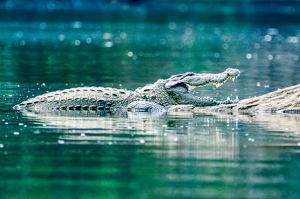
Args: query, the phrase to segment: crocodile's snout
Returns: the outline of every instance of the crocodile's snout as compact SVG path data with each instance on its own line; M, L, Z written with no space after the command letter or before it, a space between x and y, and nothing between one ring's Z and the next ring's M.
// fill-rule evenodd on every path
M227 68L224 72L225 74L226 72L229 77L234 77L239 76L241 72L240 71L240 70L232 68Z
M228 78L232 79L233 81L241 74L240 70L232 68L227 68L224 72L217 74L201 74L193 73L189 72L184 74L176 75L170 77L165 85L166 90L167 89L172 89L179 86L183 87L184 84L186 88L190 88L187 90L190 91L194 88L197 87L201 87L205 86L209 84L214 84L218 87L220 86L228 80Z

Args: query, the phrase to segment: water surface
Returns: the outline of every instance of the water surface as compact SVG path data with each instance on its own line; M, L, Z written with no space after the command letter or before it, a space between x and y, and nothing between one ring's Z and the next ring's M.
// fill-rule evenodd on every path
M186 72L209 73L219 73L230 67L241 69L242 75L234 82L229 82L218 88L211 86L195 89L193 95L213 97L221 101L229 97L243 99L263 94L293 85L299 84L299 44L298 5L256 3L242 4L207 3L177 2L167 4L156 1L148 3L141 1L91 4L48 1L35 8L36 3L25 4L21 2L0 3L0 28L1 32L0 45L0 192L2 198L299 198L300 160L300 120L298 115L281 114L247 115L194 114L190 113L144 114L121 112L111 113L87 111L24 113L13 110L12 106L28 98L56 90L82 86L98 86L133 89L173 75Z

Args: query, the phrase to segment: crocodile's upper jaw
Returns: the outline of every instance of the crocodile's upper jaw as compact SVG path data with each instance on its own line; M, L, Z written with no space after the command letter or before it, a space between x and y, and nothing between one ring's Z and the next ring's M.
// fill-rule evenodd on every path
M233 81L240 75L240 71L237 69L229 68L224 71L224 72L217 74L199 74L190 72L183 74L175 75L170 77L165 85L165 87L168 91L189 92L195 88L196 87L200 87L205 86L209 84L215 84L217 88L218 87L225 83L228 79L232 79Z

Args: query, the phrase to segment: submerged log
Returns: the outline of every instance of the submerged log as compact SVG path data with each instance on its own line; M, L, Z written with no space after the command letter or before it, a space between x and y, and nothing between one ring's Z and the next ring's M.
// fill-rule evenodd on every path
M223 105L214 106L206 107L197 107L192 111L196 112L214 112L237 113L247 113L260 112L283 113L300 113L300 84L293 86L282 89L263 95L256 97L246 99L242 100L235 104Z

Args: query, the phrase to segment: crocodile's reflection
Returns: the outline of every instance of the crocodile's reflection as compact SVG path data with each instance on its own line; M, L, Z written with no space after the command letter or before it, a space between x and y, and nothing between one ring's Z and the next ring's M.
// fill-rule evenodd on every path
M285 114L269 113L259 112L261 113L233 114L229 114L222 112L196 112L197 114L202 115L209 115L209 114L220 117L225 118L235 118L241 121L242 122L248 123L250 122L263 128L268 131L287 132L293 132L300 136L300 115L298 114Z
M23 112L23 115L35 124L41 132L37 133L51 133L51 136L56 136L52 134L57 132L57 140L56 144L89 145L134 145L143 147L142 150L163 154L172 157L189 157L205 159L233 159L239 152L239 145L237 137L237 131L230 130L237 127L237 121L233 119L230 124L233 127L228 130L228 120L220 119L214 116L202 117L193 115L191 112L162 114L146 113L118 112L111 113L95 111L65 111L51 110L53 111L33 112Z

